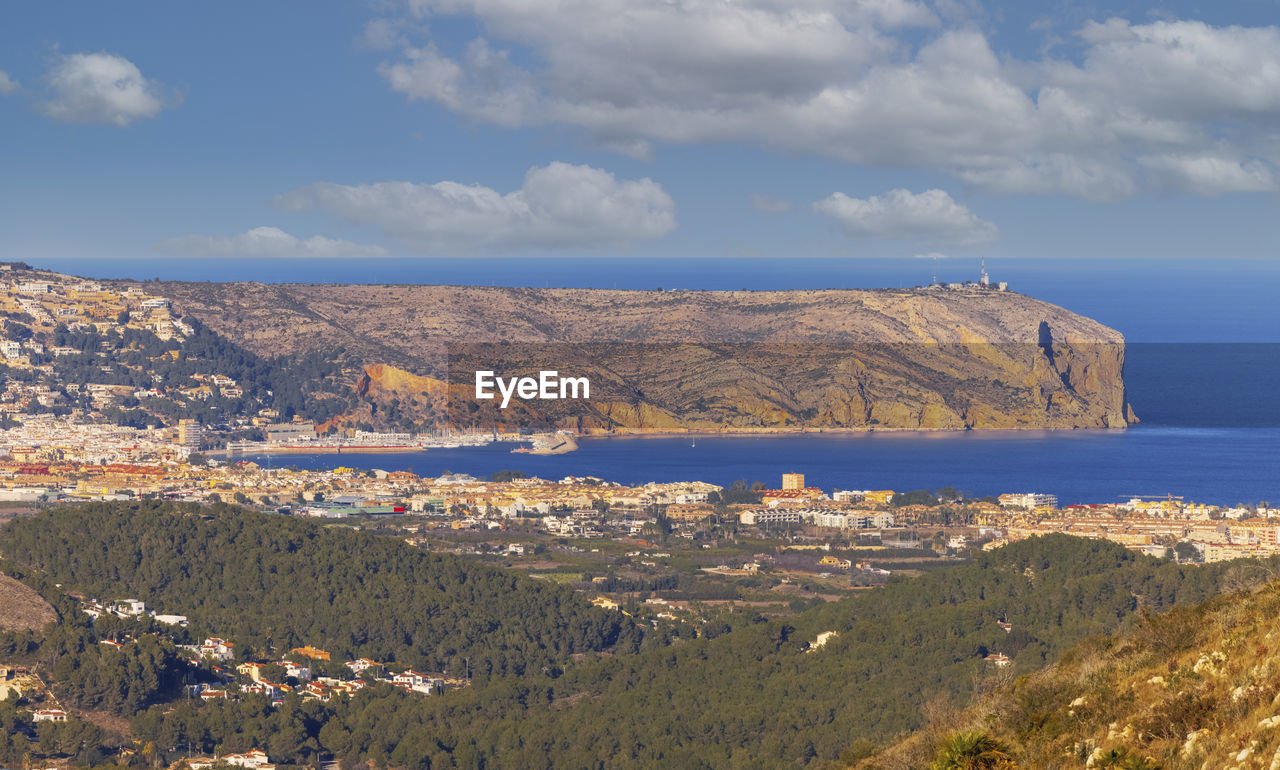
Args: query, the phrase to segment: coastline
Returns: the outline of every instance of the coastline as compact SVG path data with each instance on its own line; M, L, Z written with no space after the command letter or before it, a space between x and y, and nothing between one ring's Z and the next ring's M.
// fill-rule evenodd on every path
M255 456L285 454L299 454L303 455L324 454L362 454L426 452L430 447L413 445L387 446L346 447L324 446L307 447L303 446L269 447L263 447L261 451L233 451L226 449L207 450L200 453L209 456L229 457L240 456Z
M877 434L925 435L929 434L1011 436L1045 433L1062 434L1101 434L1127 432L1131 426L1065 428L1043 427L1008 428L910 428L888 427L706 430L631 430L562 434L567 441L553 448L526 447L527 441L499 441L494 444L510 443L521 444L510 453L540 456L551 456L569 454L579 449L578 441L598 439L617 440L635 439L710 438L759 438L812 435L817 436L857 436ZM201 453L207 456L223 458L280 455L413 454L445 449L450 450L473 448L468 446L442 447L408 445L404 446L311 446L264 447L261 451L232 451L225 449L206 450Z
M628 430L574 434L579 439L675 438L683 436L696 437L754 437L820 435L862 435L879 433L932 434L950 434L957 435L969 433L978 434L1011 435L1047 432L1063 434L1078 433L1102 433L1125 432L1138 422L1118 427L1060 427L1032 426L1013 428L914 428L900 427L828 428L701 430L686 429L678 430Z
M483 479L501 470L516 469L552 481L567 476L592 476L634 485L695 480L726 486L737 480L769 480L785 470L806 473L806 479L823 488L912 490L950 485L982 495L1012 492L1046 492L1071 505L1126 500L1136 494L1161 495L1170 493L1200 502L1223 505L1280 498L1272 465L1280 439L1280 427L1255 428L1148 425L1132 430L1105 429L1068 431L904 431L861 433L716 435L693 444L693 435L636 435L577 439L580 449L570 455L511 454L512 443L400 454L326 455L249 456L244 459L263 465L322 470L342 465L363 469L406 470L424 478L437 478L445 469ZM1212 473L1205 473L1204 454L1224 458Z

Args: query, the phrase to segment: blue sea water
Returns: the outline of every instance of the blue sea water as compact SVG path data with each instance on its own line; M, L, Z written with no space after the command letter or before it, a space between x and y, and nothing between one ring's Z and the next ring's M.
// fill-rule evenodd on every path
M290 455L250 458L262 463L305 468L351 467L410 471L430 477L447 470L485 477L502 469L516 469L545 478L590 475L627 484L697 479L726 486L739 479L777 486L782 472L799 471L820 488L889 489L901 490L950 486L982 495L1019 491L1054 492L1065 504L1114 502L1135 495L1177 495L1209 504L1280 502L1280 400L1273 397L1276 383L1280 383L1280 343L1138 343L1128 347L1126 379L1131 402L1142 423L1124 430L989 432L894 432L728 437L669 438L665 437L584 439L576 453L558 456L513 455L509 444L400 454Z
M1139 427L1126 430L1057 432L952 432L784 435L752 437L720 436L666 437L582 439L578 452L557 456L513 455L509 444L399 454L289 455L246 458L273 467L328 468L343 465L365 469L406 470L432 477L446 470L486 477L498 470L517 469L542 478L558 479L568 475L591 475L626 484L695 480L728 485L739 479L778 487L782 472L804 472L808 484L824 488L905 490L951 486L979 495L1021 491L1054 492L1064 504L1117 502L1135 495L1179 495L1201 502L1227 505L1241 502L1280 501L1280 428L1225 428Z

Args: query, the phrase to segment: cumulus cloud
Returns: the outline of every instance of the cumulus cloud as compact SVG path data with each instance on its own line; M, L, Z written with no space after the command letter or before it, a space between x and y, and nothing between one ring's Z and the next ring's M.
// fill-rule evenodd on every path
M517 0L404 0L403 35L379 70L392 89L414 100L432 101L469 118L504 126L565 125L581 127L594 143L645 158L656 144L693 144L726 141L817 153L868 166L939 169L982 189L1113 198L1167 188L1209 194L1277 186L1280 157L1280 27L1213 26L1194 21L1165 20L1142 24L1116 19L1089 23L1048 53L1030 61L997 56L986 36L971 24L908 0L742 0L566 0L553 4ZM445 51L428 35L404 31L439 16L462 16L478 21L484 34L457 51ZM1216 157L1219 171L1176 173L1177 159ZM1238 170L1221 168L1234 158Z
M1245 160L1227 155L1202 154L1198 155L1170 155L1141 157L1139 161L1153 177L1162 179L1166 187L1207 194L1222 193L1262 192L1274 190L1277 186L1274 167L1256 160Z
M933 189L916 194L904 189L895 189L883 195L860 199L838 192L813 204L814 210L837 220L844 231L851 236L900 239L929 244L966 245L979 245L992 242L1000 236L996 225L979 218L943 190Z
M753 210L769 214L780 214L788 212L792 209L792 203L784 199L779 199L769 195L760 193L753 193L750 197L750 204Z
M10 76L7 72L0 70L0 96L8 95L17 92L20 88L20 84Z
M59 56L46 76L49 97L42 105L43 112L56 120L74 123L98 123L123 127L139 120L153 118L165 108L166 102L162 87L155 81L145 78L137 66L123 57L106 53L78 53Z
M647 178L619 181L611 173L587 166L554 162L546 166L529 169L519 190L503 194L488 187L445 181L429 184L386 182L352 186L329 183L312 184L277 197L274 205L288 211L323 210L357 224L369 224L423 253L452 248L549 247L589 248L657 238L676 228L675 203L659 184Z
M156 246L166 253L195 257L317 258L364 258L389 256L383 247L356 244L348 241L316 236L302 240L276 227L258 227L241 234L227 236L192 235L166 240Z

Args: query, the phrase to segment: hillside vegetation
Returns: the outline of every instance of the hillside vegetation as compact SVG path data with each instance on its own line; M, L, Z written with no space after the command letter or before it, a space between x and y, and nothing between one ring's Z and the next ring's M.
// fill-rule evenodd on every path
M1005 767L1054 769L1088 767L1192 769L1207 768L1280 768L1280 587L1278 581L1253 591L1216 597L1200 605L1144 617L1129 633L1091 638L1067 652L1057 664L994 690L969 709L953 714L857 765L865 770L922 767L978 734L984 736L1008 757Z
M397 540L273 516L181 506L120 504L56 511L7 525L0 535L7 568L49 592L55 582L100 597L130 596L193 618L192 634L215 633L234 640L250 656L309 642L345 657L362 655L425 668L474 669L474 685L426 699L381 686L325 703L290 697L274 711L256 697L207 704L170 702L176 666L171 645L161 639L124 657L98 649L95 629L76 620L49 638L7 635L4 650L46 661L71 701L132 716L130 739L154 744L163 755L187 744L204 753L266 748L276 762L310 763L331 754L350 767L360 762L409 767L769 767L853 762L908 731L934 726L935 743L976 697L991 699L1015 676L1034 675L1086 638L1123 629L1138 616L1196 603L1229 589L1263 582L1277 564L1256 562L1188 568L1131 553L1113 544L1061 536L1032 539L916 579L893 578L887 586L776 621L749 610L671 639L641 633L624 614L593 609L570 591L450 558L420 553ZM1056 709L1059 697L1095 694L1065 689L1028 697ZM919 743L904 767L933 754L934 744ZM1001 670L983 659L992 652L1008 655L1012 665Z
M347 528L326 528L280 516L228 509L219 512L174 503L91 504L13 521L0 531L0 550L13 565L100 599L139 598L156 610L188 615L200 630L228 638L260 653L310 644L350 658L364 657L461 675L468 671L479 680L562 665L575 653L639 647L643 633L622 615L597 609L568 589L446 555L424 553L398 540L362 534Z

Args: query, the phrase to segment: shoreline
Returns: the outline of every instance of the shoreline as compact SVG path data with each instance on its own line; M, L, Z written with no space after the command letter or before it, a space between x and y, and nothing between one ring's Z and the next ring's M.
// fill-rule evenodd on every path
M230 457L256 457L274 455L332 455L355 454L408 454L425 453L432 450L468 448L476 446L487 446L493 443L514 443L512 442L489 442L481 445L466 445L439 447L410 445L396 446L346 446L342 447L326 446L307 447L301 446L273 447L264 447L260 450L248 451L233 451L225 449L206 450L199 453L207 456Z
M452 450L473 448L495 444L520 444L511 453L547 456L568 454L580 448L576 442L597 439L607 440L697 438L756 438L818 436L870 436L878 434L958 436L968 434L996 437L1049 433L1062 435L1079 434L1120 434L1128 431L1132 426L1125 427L1067 428L1034 427L1022 428L978 428L952 429L930 428L830 428L779 430L772 429L708 431L697 430L625 431L564 434L569 446L550 450L529 446L530 441L497 441L479 445L466 445L439 447L424 446L310 447L274 447L260 451L234 452L224 449L205 450L200 453L207 456L224 458L284 455L404 454L424 454L433 450Z
M870 435L880 433L905 434L935 434L958 435L966 434L1009 435L1044 433L1072 434L1077 433L1123 433L1133 426L1119 427L1058 428L1048 427L1005 428L967 428L957 429L935 428L899 428L887 427L865 428L812 428L789 430L737 430L715 431L691 430L634 431L579 433L574 435L580 440L600 438L605 439L702 437L735 437L739 438L785 436L820 435Z

